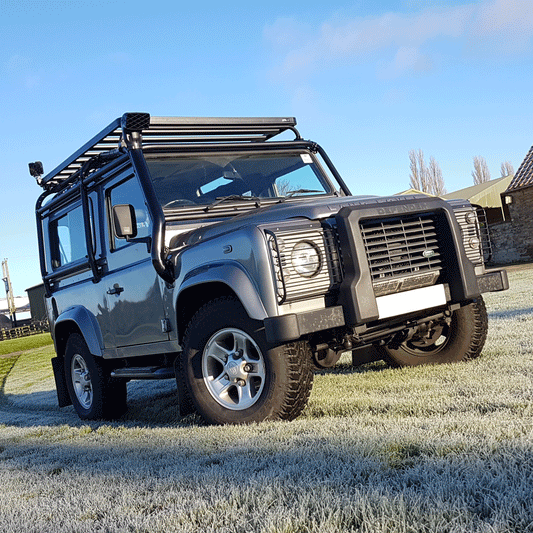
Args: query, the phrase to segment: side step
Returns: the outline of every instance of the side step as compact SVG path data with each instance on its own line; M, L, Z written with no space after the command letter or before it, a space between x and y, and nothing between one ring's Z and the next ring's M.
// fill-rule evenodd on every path
M111 377L115 378L138 379L150 380L171 379L175 379L175 372L173 367L159 367L154 366L150 367L134 367L120 368L116 369L111 372Z

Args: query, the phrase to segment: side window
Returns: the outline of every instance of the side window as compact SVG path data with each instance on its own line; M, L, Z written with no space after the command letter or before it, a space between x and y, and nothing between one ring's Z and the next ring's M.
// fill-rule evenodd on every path
M79 205L66 213L50 222L49 228L51 241L52 263L53 270L65 265L82 259L87 256L87 250L85 236L82 207L83 206Z
M137 229L137 238L150 237L151 233L152 224L140 185L135 178L131 178L108 190L107 194L108 216L110 231L110 236L113 250L118 249L128 244L126 238L120 238L115 235L114 228L112 222L112 207L116 205L129 204L134 206Z

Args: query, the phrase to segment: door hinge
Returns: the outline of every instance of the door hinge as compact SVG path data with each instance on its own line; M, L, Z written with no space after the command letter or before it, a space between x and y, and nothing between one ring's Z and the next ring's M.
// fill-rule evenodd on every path
M172 331L172 328L170 320L167 318L163 318L165 319L161 319L161 328L163 333L167 333Z

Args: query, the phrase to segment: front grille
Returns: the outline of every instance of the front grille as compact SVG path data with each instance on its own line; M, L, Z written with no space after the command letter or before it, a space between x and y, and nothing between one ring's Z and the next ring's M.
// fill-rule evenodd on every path
M434 284L442 268L442 262L435 219L432 215L425 214L395 218L375 220L361 220L360 225L375 294L377 296L413 289Z

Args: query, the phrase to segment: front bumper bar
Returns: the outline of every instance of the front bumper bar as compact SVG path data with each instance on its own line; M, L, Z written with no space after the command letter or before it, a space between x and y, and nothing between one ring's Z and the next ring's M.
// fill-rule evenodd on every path
M480 293L500 291L509 289L509 284L506 270L489 270L491 271L486 271L483 275L477 276L477 281Z
M342 326L346 325L342 306L336 306L297 314L289 314L266 318L264 322L267 341L271 343L284 342L295 340L306 334Z
M307 334L345 326L346 322L344 311L342 306L334 306L321 309L297 314L293 313L284 315L266 318L264 323L267 341L271 343L289 342L298 339ZM477 277L477 281L479 293L492 292L506 290L509 288L507 273L505 270L491 270Z

